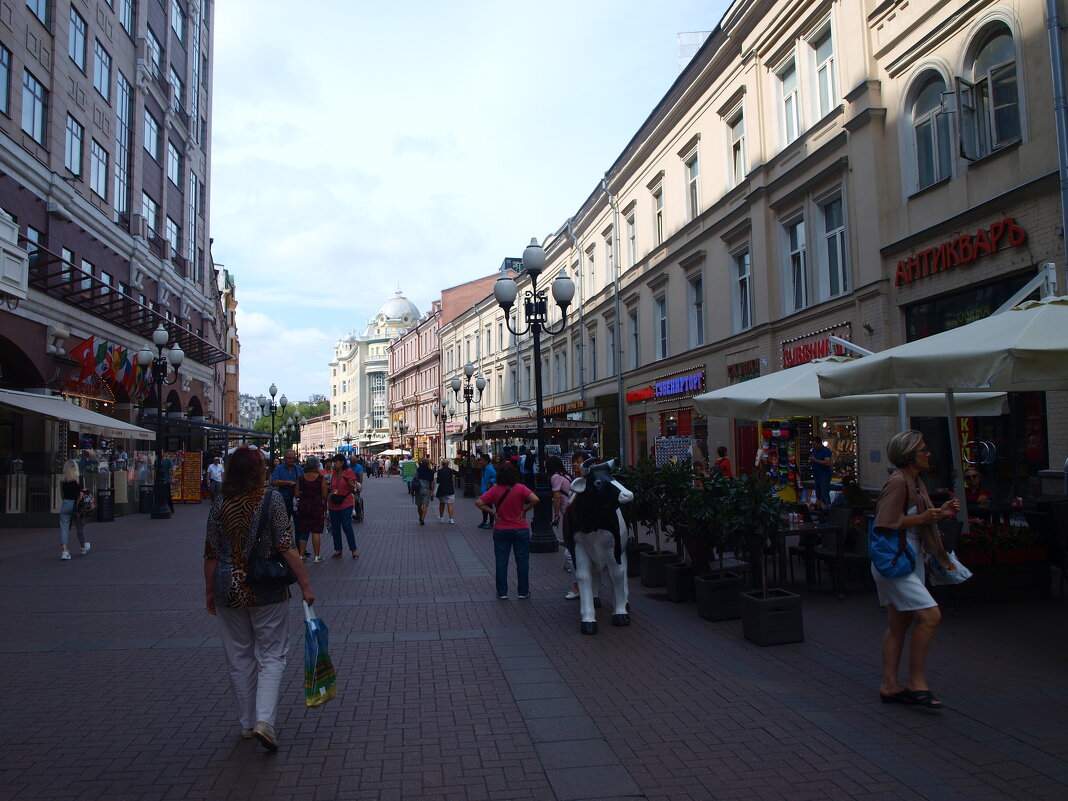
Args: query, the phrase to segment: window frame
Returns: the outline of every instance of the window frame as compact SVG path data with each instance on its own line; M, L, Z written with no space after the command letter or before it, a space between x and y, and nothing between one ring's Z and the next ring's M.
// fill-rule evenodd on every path
M68 112L66 121L64 141L64 167L72 174L81 178L83 169L83 153L85 133L85 128Z
M48 90L33 74L30 70L24 68L22 119L20 128L42 147L46 147L47 137L48 111ZM28 108L31 114L30 123L32 130L26 127ZM31 103L26 102L28 95L33 98Z
M744 107L740 106L731 113L726 116L726 122L730 144L728 168L728 175L731 179L730 184L732 188L739 185L744 181L748 171L748 161L745 128Z
M696 149L684 160L686 183L686 190L688 221L692 221L699 216L701 211L700 196L700 161L699 154Z
M1001 19L986 26L973 41L966 64L966 71L971 77L956 76L955 84L959 156L970 162L977 161L1011 146L1023 138L1026 115L1020 72L1021 61L1018 46L1018 40L1012 29ZM1015 95L1015 127L1017 132L1010 136L1000 133L994 90L997 75L1006 75L1011 72ZM986 47L999 36L1007 36L1012 43L1013 59L989 66L987 73L980 77L975 76L975 62Z
M0 89L0 112L10 117L11 109L10 95L11 79L11 71L12 51L0 43L0 82L2 82Z
M747 243L731 252L730 256L733 269L732 280L732 317L735 333L748 330L754 326L752 262L750 243ZM744 264L744 273L740 270Z
M167 141L166 168L167 177L171 182L179 191L183 191L182 180L182 156L178 149L168 137Z
M696 270L693 274L687 277L687 304L689 328L689 348L694 349L704 346L706 338L705 313L705 296L703 276L703 270Z
M778 87L778 114L780 122L780 131L785 147L800 138L802 130L800 83L796 55L792 55L784 61L774 73ZM793 76L793 88L788 91L785 76L790 71Z
M840 96L838 88L836 38L829 19L808 38L808 45L812 52L813 98L814 109L817 113L817 119L821 119L839 105ZM819 43L825 38L830 41L831 51L829 56L821 62L819 56ZM821 77L821 72L828 77L827 96L824 98L824 82Z
M637 262L636 233L636 214L632 211L625 219L627 230L627 239L628 267L634 267Z
M109 178L109 155L106 149L93 137L90 142L90 190L103 200L107 201L107 190Z
M87 58L87 22L72 4L70 8L68 35L68 56L80 71L85 75Z
M665 241L664 216L664 192L662 184L657 184L651 191L653 201L654 233L655 244L658 246Z
M788 315L802 311L810 306L809 277L809 269L807 247L806 217L803 211L784 219L781 225L783 234L784 254L784 268L785 310ZM796 244L792 241L791 230L801 231Z
M952 176L954 158L950 115L945 108L944 99L949 93L945 77L936 69L925 69L917 76L907 97L906 114L910 122L910 148L914 162L912 173L915 191L920 191ZM916 108L920 98L931 84L940 83L943 102L917 116ZM921 127L926 127L930 144L932 173L929 180L925 181L921 168Z
M99 39L94 39L94 65L93 86L103 99L110 104L111 93L110 93L112 77L112 58Z
M159 164L161 159L161 130L158 122L147 106L144 109L144 130L143 143L145 151ZM150 147L149 135L151 131L153 134Z
M635 306L627 309L628 323L631 329L631 340L630 369L636 369L641 366L640 349L640 325L638 309Z
M820 279L819 277L821 299L831 299L841 297L850 293L849 257L847 239L847 209L843 195L843 190L839 187L819 199L816 203L822 223L819 238ZM828 210L834 203L839 206L840 224L832 231L827 230L828 218ZM831 253L836 253L837 263L837 270L832 265ZM838 291L833 287L837 281Z
M654 342L654 352L656 360L667 359L670 353L667 294L662 291L654 296L653 300Z

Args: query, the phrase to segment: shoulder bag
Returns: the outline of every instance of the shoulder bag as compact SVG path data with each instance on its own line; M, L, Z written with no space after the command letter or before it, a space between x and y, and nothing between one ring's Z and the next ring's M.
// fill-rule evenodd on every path
M873 565L884 578L892 579L909 575L915 570L916 558L914 551L907 541L907 529L892 530L873 527L869 534L869 554ZM907 514L909 496L906 494L905 513Z
M260 545L266 526L269 513L270 501L274 491L269 489L265 494L261 510L260 522L249 560L247 583L252 587L266 590L283 588L296 581L296 577L288 563L275 548L267 557L262 555Z

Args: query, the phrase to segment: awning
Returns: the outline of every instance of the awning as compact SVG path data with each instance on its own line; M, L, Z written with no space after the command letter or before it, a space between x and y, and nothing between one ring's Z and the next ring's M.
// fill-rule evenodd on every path
M79 432L114 438L126 438L138 440L154 440L156 435L153 431L76 406L56 396L51 396L7 390L0 390L0 404L70 423L71 428Z
M387 445L391 444L391 440L382 440L364 443L364 447L373 447L381 445Z
M266 440L270 438L270 433L252 429L201 420L164 416L165 426L169 434L175 434L178 428L203 430L210 435L225 435L226 440L251 439L261 439ZM155 415L142 415L141 422L155 423Z
M517 418L519 419L504 420L480 424L480 437L487 438L512 437L535 437L537 432L537 422L535 418ZM563 419L553 419L544 422L544 430L547 435L576 434L587 431L595 431L599 429L600 423L595 421Z

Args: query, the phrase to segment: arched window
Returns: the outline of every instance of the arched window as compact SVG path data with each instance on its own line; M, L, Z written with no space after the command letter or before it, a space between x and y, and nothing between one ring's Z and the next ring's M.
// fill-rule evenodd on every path
M951 172L952 150L949 126L949 116L943 109L943 95L946 91L945 81L938 73L931 71L924 74L918 82L910 108L915 144L917 189L923 189L949 176Z
M1017 77L1015 45L1011 33L1004 24L999 23L988 27L974 52L965 77L959 79L961 118L961 152L964 157L973 160L989 154L1019 139L1021 135L1021 120Z

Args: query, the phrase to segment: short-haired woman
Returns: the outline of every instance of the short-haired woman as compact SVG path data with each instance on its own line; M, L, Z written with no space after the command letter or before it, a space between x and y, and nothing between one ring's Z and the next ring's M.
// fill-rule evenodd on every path
M320 471L320 461L315 457L308 457L305 462L302 474L297 479L294 496L298 502L296 511L295 522L298 532L298 551L302 559L307 558L307 543L310 535L315 563L324 562L326 557L321 556L321 536L324 528L328 490L327 483Z
M517 592L519 600L529 599L529 573L530 531L525 514L539 502L537 495L527 487L519 482L519 473L515 465L505 462L497 471L495 484L476 500L476 506L484 512L495 512L493 534L496 574L495 573L497 597L502 600L508 599L507 581L509 553L514 551L517 573Z
M352 523L352 510L355 504L355 493L362 490L353 471L348 469L344 455L336 454L332 461L333 468L329 477L329 491L327 506L334 546L333 558L338 559L342 557L342 544L341 535L343 530L345 535L352 559L359 560Z
M448 524L454 524L455 484L457 473L451 468L449 459L442 457L439 469L434 477L437 488L435 493L439 501L439 523L445 523L444 517L447 506L448 512Z
M888 625L882 644L883 673L880 688L881 702L914 704L934 709L944 706L931 692L925 672L926 656L941 619L939 607L925 586L924 561L927 553L933 554L943 565L951 566L941 542L936 524L939 520L953 518L961 507L955 498L935 508L919 475L931 469L930 452L920 431L906 431L893 436L887 448L888 459L897 469L886 479L877 502L875 527L890 533L905 529L908 543L916 557L914 570L906 576L890 579L883 577L873 565L871 569L879 595L879 603L887 609ZM909 663L904 687L898 681L898 674L907 634L914 621L915 625L909 641Z
M281 554L295 575L305 603L314 604L315 596L302 563L294 548L285 500L274 490L265 504L265 463L260 450L242 445L230 456L221 491L211 504L207 525L204 574L207 611L218 619L231 684L237 703L242 738L257 738L267 750L278 750L274 728L279 692L286 663L289 587L285 585L268 589L251 587L246 581L252 550L258 547L260 555ZM261 536L261 519L266 515Z
M71 555L68 549L69 532L73 522L81 547L81 554L85 555L90 551L91 545L84 540L85 516L78 511L78 500L84 487L77 461L68 459L63 465L63 476L60 486L62 502L60 513L61 560L71 560Z

